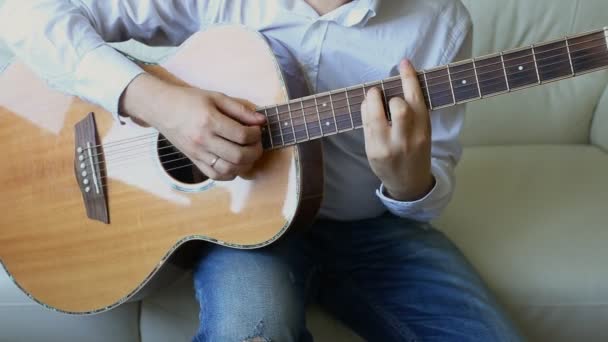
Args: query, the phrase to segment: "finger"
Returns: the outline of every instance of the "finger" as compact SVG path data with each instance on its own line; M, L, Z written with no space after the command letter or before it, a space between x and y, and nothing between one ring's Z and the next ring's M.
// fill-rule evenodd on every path
M262 148L261 143L243 146L239 145L218 136L213 136L208 147L209 152L231 163L238 165L246 165L254 162L262 156Z
M199 150L192 156L187 157L206 175L211 178L213 178L218 174L217 170L213 169L211 166L216 157L214 154L206 151Z
M410 130L414 128L414 120L416 119L415 115L412 110L409 106L403 99L398 97L393 97L389 102L389 106L391 114L392 120L391 134L393 138L402 138L408 135Z
M225 160L221 158L219 158L213 166L213 170L214 169L219 173L222 178L230 180L234 179L236 177L240 170L239 166L236 165Z
M403 86L404 99L414 110L417 114L428 116L428 111L424 99L416 71L410 62L404 59L400 64L399 68Z
M238 176L240 176L244 178L246 178L248 174L253 168L255 165L255 163L252 163L252 164L241 166L239 172L238 171Z
M259 126L244 126L238 122L227 116L218 113L216 122L215 123L215 134L235 143L242 145L247 145L256 143L261 141L261 130Z
M234 179L239 169L234 165L218 157L214 154L206 151L202 151L197 154L196 159L191 158L195 165L208 177L215 180L219 180L223 181L230 180Z
M220 178L219 172L218 172L212 168L207 164L201 161L197 160L193 160L193 162L200 171L210 179L219 180L218 178Z
M366 137L366 139L374 139L386 137L389 128L383 105L383 100L380 91L376 88L371 88L368 92L361 109L362 115L362 120Z
M247 125L260 125L264 124L266 120L265 116L252 110L244 103L223 94L218 94L216 97L216 104L221 111L226 115L236 120L242 124Z

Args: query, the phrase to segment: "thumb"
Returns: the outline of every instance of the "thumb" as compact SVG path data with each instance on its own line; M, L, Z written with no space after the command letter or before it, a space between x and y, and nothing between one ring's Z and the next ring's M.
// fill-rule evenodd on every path
M224 114L234 119L244 125L263 125L266 121L266 117L262 114L256 112L252 110L248 106L244 104L244 100L240 101L234 98L221 94L216 99L216 104L218 108Z

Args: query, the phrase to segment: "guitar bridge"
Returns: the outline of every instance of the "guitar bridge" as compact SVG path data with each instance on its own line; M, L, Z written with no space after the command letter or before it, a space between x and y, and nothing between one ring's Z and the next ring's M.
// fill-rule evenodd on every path
M100 221L109 225L109 215L106 196L104 186L105 171L104 164L103 151L100 145L95 122L94 113L89 113L86 118L79 122L75 126L75 151L74 168L76 179L82 194L87 215L90 219Z

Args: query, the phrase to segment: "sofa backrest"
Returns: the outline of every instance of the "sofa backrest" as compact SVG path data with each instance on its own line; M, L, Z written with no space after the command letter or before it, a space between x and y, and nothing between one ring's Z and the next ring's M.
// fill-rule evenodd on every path
M539 144L584 144L590 142L590 132L596 111L607 112L608 108L596 108L608 84L608 72L603 71L598 73L525 90L506 95L475 102L468 105L466 122L462 138L464 145ZM462 0L471 14L474 26L474 56L479 56L507 49L519 47L601 28L608 26L608 0ZM603 101L602 106L608 105L608 101Z

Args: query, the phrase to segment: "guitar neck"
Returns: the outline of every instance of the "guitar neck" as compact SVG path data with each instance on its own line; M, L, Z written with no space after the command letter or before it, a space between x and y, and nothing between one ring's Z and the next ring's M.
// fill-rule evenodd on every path
M459 62L418 72L418 76L427 107L432 111L552 82L608 68L608 28L562 39ZM265 149L275 149L358 129L363 126L360 108L368 89L376 86L382 91L385 107L388 108L388 100L393 97L403 96L402 84L399 76L292 100L286 103L257 109L260 113L265 114L268 120L263 130L263 145ZM390 121L390 113L387 109L387 117Z

